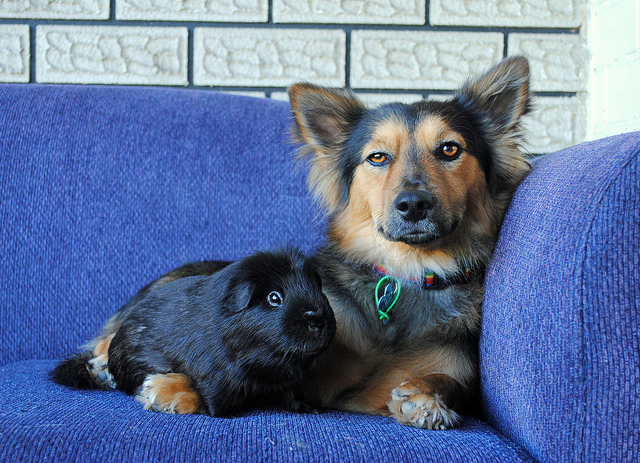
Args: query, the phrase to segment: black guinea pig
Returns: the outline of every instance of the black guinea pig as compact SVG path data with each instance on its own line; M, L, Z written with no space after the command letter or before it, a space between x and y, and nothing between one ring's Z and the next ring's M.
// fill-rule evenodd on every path
M115 335L97 338L108 341L108 356L88 353L74 357L76 364L81 361L87 370L102 356L102 378L108 377L107 385L97 380L97 374L92 373L94 382L101 387L114 387L136 397L149 409L170 413L205 413L215 416L229 416L244 409L278 402L293 411L304 412L311 409L298 399L298 390L305 370L316 355L329 346L336 329L335 317L327 299L322 292L320 277L313 263L298 251L285 250L276 252L260 252L229 264L213 263L219 270L211 275L184 276L186 266L173 272L146 287L107 323L105 331L112 329ZM72 358L59 366L53 378L67 384Z

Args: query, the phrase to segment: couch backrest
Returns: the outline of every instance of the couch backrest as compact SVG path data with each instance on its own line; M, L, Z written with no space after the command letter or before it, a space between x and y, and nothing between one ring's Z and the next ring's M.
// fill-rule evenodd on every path
M322 222L306 191L304 167L293 168L296 147L289 143L290 109L288 103L204 91L148 88L35 85L0 85L0 317L2 332L0 364L31 358L58 358L99 333L100 325L145 283L186 262L207 259L236 259L254 250L294 244L309 252L322 238Z
M483 399L489 421L527 449L537 460L547 462L608 462L640 461L640 132L577 146L542 158L517 192L503 226L499 243L487 276L481 351L481 375Z

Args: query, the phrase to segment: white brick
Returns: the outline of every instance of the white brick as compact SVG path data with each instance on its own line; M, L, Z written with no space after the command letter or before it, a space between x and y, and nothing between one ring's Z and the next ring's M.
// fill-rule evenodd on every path
M37 82L58 83L131 84L154 85L188 85L187 74L187 43L188 31L185 27L173 28L89 26L60 26L38 25L36 31L36 78Z
M105 20L109 18L110 8L110 0L12 0L8 1L0 1L0 18L41 19L64 19L87 20Z
M602 5L598 8L592 8L592 14L589 28L590 48L592 52L592 68L599 69L603 66L609 66L628 59L634 55L640 54L640 5L637 0L619 0L611 4Z
M452 99L454 95L454 93L449 93L443 94L445 93L441 94L431 94L427 96L427 100L430 101L437 101L442 102L447 101Z
M613 66L600 69L592 75L590 102L590 138L599 138L627 132L640 130L640 90L637 83L640 72L640 57L632 61L625 61Z
M556 27L575 28L582 24L583 0L522 0L518 1L510 0L430 0L430 24L435 25L471 26Z
M586 135L586 111L585 98L579 95L572 97L538 97L533 100L534 110L523 118L523 125L527 132L525 148L529 153L540 154L556 151L585 141Z
M268 0L195 0L165 1L117 0L116 5L116 18L120 20L142 20L175 21L229 22L248 22L252 23L267 22L268 18Z
M346 36L344 31L336 30L217 28L196 28L194 36L194 57L193 62L194 84L202 86L250 86L265 87L274 86L283 87L302 80L329 86L345 86L345 68Z
M453 32L425 32L361 30L352 32L351 59L351 86L355 88L408 89L455 89L467 79L470 73L481 72L502 59L504 38L500 33Z
M29 26L25 25L2 25L0 28L0 82L29 82L30 76L30 37Z
M575 92L585 89L589 72L588 53L586 42L581 36L573 34L515 34L508 35L508 55L522 54L529 59L532 73L531 86L534 91L558 91Z
M589 28L589 48L592 52L591 63L591 73L588 86L590 97L588 103L588 138L592 139L632 131L640 130L640 87L636 83L640 74L640 4L635 0L604 0L591 4L591 18Z
M384 104L397 102L406 103L412 103L422 99L422 95L418 94L396 94L374 93L356 93L356 95L363 103L369 107L375 107ZM271 98L274 99L284 101L289 101L288 92L271 92Z
M422 100L423 96L421 94L409 93L392 94L382 93L362 93L360 92L356 94L359 99L369 107L373 107L385 104L398 102L410 104Z
M273 0L273 20L277 23L329 23L342 24L346 23L365 24L395 24L418 25L425 24L425 0Z
M242 96L250 97L255 98L266 98L266 94L265 92L253 91L224 91L223 93Z
M280 101L285 101L289 102L289 97L287 92L272 92L269 98Z

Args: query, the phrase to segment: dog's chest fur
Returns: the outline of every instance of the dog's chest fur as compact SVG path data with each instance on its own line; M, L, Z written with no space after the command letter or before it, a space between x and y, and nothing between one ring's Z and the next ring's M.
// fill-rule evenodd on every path
M465 284L452 284L443 289L425 289L413 282L403 282L397 303L390 312L388 325L383 324L378 313L375 297L376 286L382 275L371 266L351 261L330 248L326 248L317 253L323 268L323 287L334 309L338 326L354 327L359 336L357 342L350 342L348 337L344 340L356 350L377 350L382 354L410 353L422 350L430 344L458 343L462 333L466 333L465 342L476 336L479 330L482 295L482 283L473 280Z

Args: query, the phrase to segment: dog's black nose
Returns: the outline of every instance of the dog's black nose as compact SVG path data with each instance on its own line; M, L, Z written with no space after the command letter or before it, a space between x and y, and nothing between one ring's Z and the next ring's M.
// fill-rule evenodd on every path
M425 192L408 191L400 194L395 201L395 206L401 217L410 222L417 222L426 218L428 212L432 206L432 202L429 196Z

